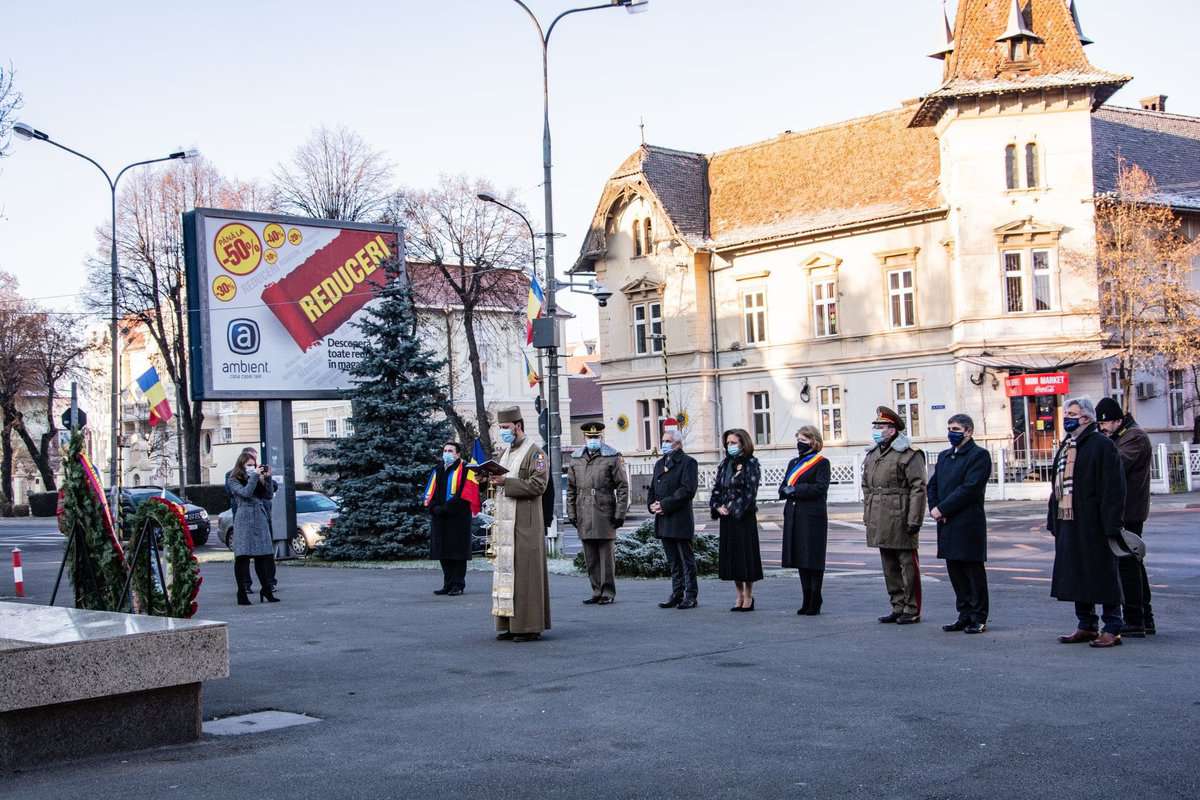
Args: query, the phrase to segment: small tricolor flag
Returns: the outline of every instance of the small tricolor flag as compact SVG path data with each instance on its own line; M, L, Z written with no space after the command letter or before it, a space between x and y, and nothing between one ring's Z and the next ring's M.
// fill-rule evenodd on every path
M527 354L523 354L524 358L527 375L527 379L530 387L536 386L540 381L540 377L538 373L531 364Z
M544 293L537 280L536 274L534 275L530 284L527 305L527 345L533 343L533 320L539 318L542 314L544 302Z
M488 460L480 439L477 437L473 443L471 459L472 465L478 465L483 463Z
M168 421L172 418L173 413L156 369L152 366L143 374L137 378L137 383L149 406L149 423L151 427Z

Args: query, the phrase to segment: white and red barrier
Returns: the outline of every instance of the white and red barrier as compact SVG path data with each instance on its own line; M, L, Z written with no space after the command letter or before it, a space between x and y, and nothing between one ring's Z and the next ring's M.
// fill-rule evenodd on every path
M24 597L23 569L21 559L21 552L20 548L14 548L12 551L13 568L16 597Z

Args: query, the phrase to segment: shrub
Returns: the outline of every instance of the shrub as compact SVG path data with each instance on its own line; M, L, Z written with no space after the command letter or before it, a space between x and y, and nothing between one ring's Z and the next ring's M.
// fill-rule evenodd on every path
M58 496L58 491L46 492L30 493L28 498L31 511L33 516L38 517L52 517L56 515Z
M30 515L30 506L26 504L16 504L12 506L12 516L17 517L26 517Z
M666 577L670 575L670 570L661 541L654 536L655 528L653 519L648 519L632 533L619 533L616 542L615 552L616 572L619 577ZM719 537L715 534L703 533L696 535L692 542L696 560L697 573L701 575L716 574L718 570ZM587 570L584 555L581 551L574 560L575 567L581 571Z

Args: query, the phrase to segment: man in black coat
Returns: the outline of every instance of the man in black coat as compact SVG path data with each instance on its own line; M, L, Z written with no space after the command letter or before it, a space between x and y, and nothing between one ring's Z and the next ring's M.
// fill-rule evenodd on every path
M985 493L992 469L990 453L973 441L973 420L966 414L955 414L948 420L948 437L951 447L939 454L934 474L927 482L927 493L930 515L937 523L938 557L946 560L946 568L955 593L958 618L954 623L942 626L944 631L976 634L985 632L989 609L989 600L985 567L986 555L986 534Z
M1130 414L1123 413L1119 403L1106 396L1096 406L1098 426L1116 443L1126 481L1126 498L1121 522L1125 529L1141 536L1149 513L1150 491L1150 478L1153 449L1149 437ZM1144 562L1136 557L1129 556L1117 559L1124 597L1122 637L1138 638L1157 633L1151 605L1151 593Z
M1125 481L1116 445L1096 427L1094 407L1090 399L1083 397L1067 401L1063 426L1067 433L1055 457L1047 524L1055 539L1055 555L1051 593L1057 600L1074 602L1078 625L1074 633L1058 637L1063 644L1088 643L1093 647L1106 648L1120 645L1122 595L1116 558L1107 539L1119 536L1125 499ZM1102 607L1103 630L1098 632L1099 622L1094 609L1098 602Z
M462 448L457 442L446 442L442 452L442 462L436 466L431 474L426 501L431 517L430 554L432 558L440 561L444 578L442 587L434 591L435 595L461 596L465 589L466 566L471 557L471 541L472 497L478 498L477 485L471 484L468 478L470 472L461 458Z
M698 463L683 452L681 436L677 430L669 430L663 433L662 446L663 455L655 465L648 495L648 510L655 515L656 538L661 539L672 574L672 593L668 600L659 604L661 608L691 609L697 606L698 582L692 543L695 533L695 523L692 508L692 503L698 488Z

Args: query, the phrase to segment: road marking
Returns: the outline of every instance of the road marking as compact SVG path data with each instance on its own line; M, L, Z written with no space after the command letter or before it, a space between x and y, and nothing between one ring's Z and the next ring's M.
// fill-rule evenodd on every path
M834 519L830 519L829 522L835 524L861 531L866 531L866 527L863 524Z
M1052 578L1042 577L1020 576L1014 576L1013 580L1023 581L1044 582L1050 582Z

